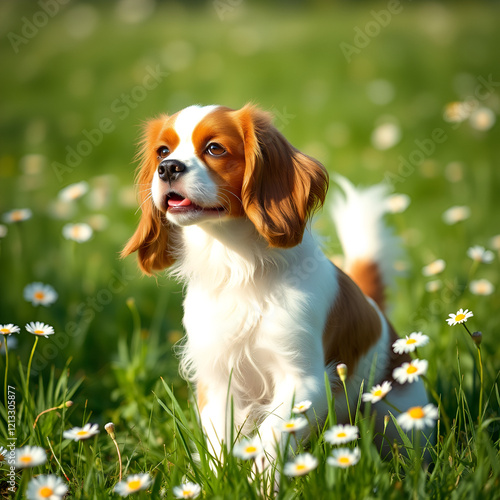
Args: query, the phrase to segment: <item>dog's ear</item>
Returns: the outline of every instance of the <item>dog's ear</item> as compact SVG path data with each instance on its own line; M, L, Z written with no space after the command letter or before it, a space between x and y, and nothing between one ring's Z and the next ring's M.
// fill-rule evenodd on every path
M238 113L244 138L246 163L242 191L242 203L246 214L258 231L267 241L271 247L289 248L301 243L307 221L311 214L324 203L329 180L327 171L318 161L302 153L292 146L271 123L271 115L247 104Z
M167 117L163 117L147 123L145 128L140 150L138 154L140 162L137 172L136 183L139 194L140 207L142 212L139 224L134 234L127 243L121 253L121 257L123 258L134 252L138 251L138 263L143 272L149 275L155 270L161 270L172 265L176 259L173 255L171 242L173 228L162 213L157 209L152 200L151 189L153 177L157 169L157 160L155 148L156 139L160 133Z

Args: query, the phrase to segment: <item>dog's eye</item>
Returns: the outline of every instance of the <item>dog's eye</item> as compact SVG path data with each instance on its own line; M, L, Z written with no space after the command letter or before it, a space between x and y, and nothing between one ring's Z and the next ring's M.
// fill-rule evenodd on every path
M164 146L163 146L157 149L158 160L166 157L170 152L168 148Z
M226 151L223 146L217 143L213 142L214 143L210 143L207 147L206 152L212 156L220 156L225 155Z

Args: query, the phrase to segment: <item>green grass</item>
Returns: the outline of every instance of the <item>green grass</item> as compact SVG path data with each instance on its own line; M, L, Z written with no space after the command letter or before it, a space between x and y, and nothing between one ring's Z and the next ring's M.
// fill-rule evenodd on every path
M4 380L6 354L0 360L1 381L14 389L16 401L16 446L37 445L48 451L46 464L16 473L17 498L21 498L30 476L51 473L68 477L71 498L109 498L119 475L115 446L104 430L104 423L114 421L125 475L147 471L155 481L144 496L173 498L172 488L186 479L201 484L203 498L260 498L268 477L248 482L252 465L228 454L214 472L197 420L191 390L179 377L173 346L181 335L182 287L165 277L141 278L132 257L121 262L117 256L138 221L132 187L135 153L141 122L161 112L173 112L191 103L220 103L236 108L250 100L276 113L276 123L295 146L321 160L329 168L365 185L393 179L396 190L412 197L409 209L390 217L407 249L407 272L392 292L390 317L401 335L420 330L432 339L418 354L429 361L428 388L440 401L437 442L428 448L434 465L423 470L410 441L383 461L373 442L369 418L359 414L361 461L351 469L337 470L325 464L331 447L322 440L322 427L305 447L319 459L318 469L299 479L281 478L279 498L495 498L500 484L499 435L499 295L476 296L468 288L472 279L487 278L498 288L499 254L492 263L475 266L465 252L474 244L491 248L490 239L500 232L498 123L488 131L476 131L467 120L456 127L442 119L445 104L473 96L484 80L500 81L498 7L495 3L428 4L402 2L403 10L348 63L338 45L353 42L356 27L363 29L387 3L314 2L314 8L298 4L244 2L222 21L210 0L193 7L163 2L152 15L133 25L120 20L115 4L70 2L15 53L7 35L22 34L24 16L30 21L40 8L37 3L5 2L0 6L1 57L3 64L0 163L0 213L29 206L34 217L20 224L8 224L8 235L0 240L0 322L20 325L17 348L9 348L8 377ZM462 326L448 327L444 319L462 306L475 312L467 325L483 333L484 394L483 411L479 419L479 376L477 350ZM376 150L369 140L374 127L385 115L397 120L403 134L400 142L388 150ZM53 285L60 297L51 307L34 307L23 299L23 287L36 280ZM76 244L61 237L64 223L84 221L102 226L88 243ZM439 127L447 136L411 171L400 168L401 158L407 159ZM58 192L68 184L87 180L92 190L72 205L55 210ZM421 268L438 257L446 261L441 290L427 293ZM75 150L106 119L102 139L73 167L66 169L68 148ZM64 440L61 432L89 421L99 423L101 435L82 444ZM22 328L31 320L52 324L56 335L40 339L33 355L30 380L26 379L34 338ZM385 105L374 104L366 94L369 83L381 79L391 82L395 97ZM315 223L329 255L340 252L331 222L325 212ZM454 204L470 206L471 218L452 226L444 225L441 214ZM494 85L478 102L499 114L500 88ZM9 438L2 382L0 396L0 446ZM145 75L160 68L157 87L141 94ZM75 404L43 414L32 429L37 415L70 399ZM11 498L2 472L0 493ZM277 460L280 469L289 456Z

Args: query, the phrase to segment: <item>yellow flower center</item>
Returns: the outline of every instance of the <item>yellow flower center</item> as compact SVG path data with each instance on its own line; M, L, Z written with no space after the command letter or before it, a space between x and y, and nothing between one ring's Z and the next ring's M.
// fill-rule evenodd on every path
M337 435L337 437L342 438L346 437L346 433L344 432L339 432Z
M350 460L349 458L345 456L342 456L338 458L338 460L339 464L344 465L348 465L350 464Z
M254 453L258 450L257 449L255 446L251 445L249 446L247 446L245 450L248 453Z
M23 215L21 211L16 211L11 214L11 218L12 220L17 222L18 221L22 221L23 219Z
M293 429L295 426L295 424L293 423L286 423L285 426L287 429Z
M1 328L0 333L5 334L9 334L10 332L10 330L8 329L2 329Z
M296 471L302 471L306 469L306 466L303 464L297 464L296 467Z
M141 481L139 480L133 480L129 482L128 481L128 486L131 490L135 491L139 489L141 485Z
M81 233L81 227L79 226L74 226L72 229L72 234L74 238L76 238L80 237Z
M45 293L41 291L39 291L34 293L34 298L39 299L37 300L41 300L45 297Z
M187 489L183 491L183 495L185 498L189 498L191 495L192 497L193 491L189 489Z
M426 415L421 407L413 407L408 410L408 413L412 419L418 420L423 418Z
M0 455L0 462L3 462L5 459L3 455L1 453Z
M44 486L38 491L39 495L43 498L49 498L53 495L54 491L49 487L48 486Z
M463 314L457 314L455 318L455 321L461 321L465 319L465 315Z
M418 370L414 365L410 365L407 369L407 373L410 374L412 374L418 371Z
M383 395L383 391L380 389L373 391L373 396L381 396Z
M417 340L413 338L410 338L406 340L406 344L409 345L417 343Z
M45 333L43 330L36 330L35 329L34 334L39 335L41 335Z
M88 434L88 431L82 430L78 431L76 434L79 436L84 436Z
M30 456L21 456L19 459L21 463L28 464L32 462L32 457Z

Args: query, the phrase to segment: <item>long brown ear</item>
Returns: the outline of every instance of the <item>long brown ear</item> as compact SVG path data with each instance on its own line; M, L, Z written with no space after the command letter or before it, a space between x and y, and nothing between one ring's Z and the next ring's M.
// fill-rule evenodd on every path
M161 130L166 119L165 117L150 122L146 126L139 156L141 160L137 173L136 184L139 191L139 197L142 214L139 224L134 234L127 243L121 253L122 258L138 250L138 259L139 265L143 272L150 275L155 270L161 270L172 265L175 260L171 249L172 227L163 215L154 205L151 195L151 186L156 167L155 141Z
M245 212L258 231L268 242L270 246L284 248L293 247L301 242L307 221L314 210L322 206L327 192L329 179L326 169L317 161L295 149L271 123L271 116L248 104L238 112L245 140L245 154L246 164L242 192L242 201Z

